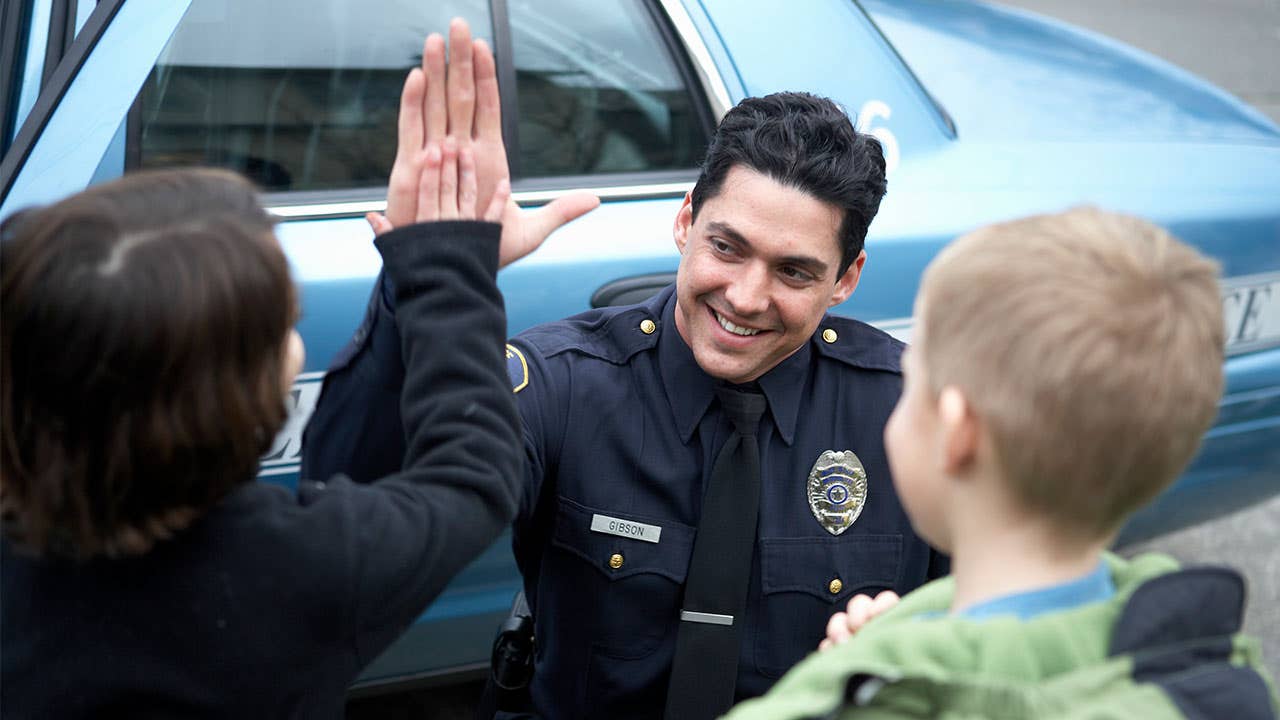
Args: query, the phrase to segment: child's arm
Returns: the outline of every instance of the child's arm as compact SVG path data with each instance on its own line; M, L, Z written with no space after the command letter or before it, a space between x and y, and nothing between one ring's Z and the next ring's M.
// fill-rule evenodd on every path
M509 524L518 506L521 471L520 427L505 363L506 316L496 283L502 227L498 223L509 203L510 185L505 175L497 179L490 197L478 199L476 155L454 136L431 140L424 125L442 69L439 38L431 38L423 54L427 70L416 69L407 77L401 100L399 149L389 185L387 218L372 218L394 317L394 348L404 372L398 407L403 423L403 469L370 485L358 486L342 479L298 488L303 505L327 505L328 526L317 529L337 551L330 556L347 630L360 664L368 661L402 632L432 599ZM383 425L350 427L351 433L386 432ZM357 352L386 351L364 345Z
M392 285L405 374L400 406L407 435L403 471L360 489L366 503L356 560L360 567L354 606L360 656L367 661L389 641L446 586L449 580L491 542L515 515L521 478L519 422L506 370L504 351L506 320L496 282L500 226L492 222L467 222L475 216L453 198L469 197L474 205L474 172L469 171L469 153L461 153L461 173L454 166L457 149L447 145L442 154L429 149L418 220L443 220L411 225L386 233L376 240ZM509 188L502 184L486 217L499 217ZM428 196L438 192L439 205ZM438 174L439 184L427 177Z

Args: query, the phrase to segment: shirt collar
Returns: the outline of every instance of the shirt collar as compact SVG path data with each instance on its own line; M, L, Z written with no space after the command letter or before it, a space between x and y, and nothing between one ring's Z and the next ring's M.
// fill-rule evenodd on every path
M962 618L979 619L1000 615L1014 615L1023 620L1048 612L1064 610L1091 603L1107 600L1115 594L1115 588L1106 561L1100 561L1097 567L1088 574L1066 582L1030 591L1001 596L964 609L958 613Z
M661 377L682 441L688 443L702 418L709 408L719 381L705 373L697 363L690 348L680 335L675 323L676 294L672 292L662 307L662 332L658 341L659 364ZM811 355L810 347L807 341L801 348L757 380L767 399L770 414L781 438L789 447L793 442L799 407Z
M774 419L779 434L787 446L793 445L800 400L805 391L811 353L809 342L805 342L799 349L757 380L768 400L769 411Z

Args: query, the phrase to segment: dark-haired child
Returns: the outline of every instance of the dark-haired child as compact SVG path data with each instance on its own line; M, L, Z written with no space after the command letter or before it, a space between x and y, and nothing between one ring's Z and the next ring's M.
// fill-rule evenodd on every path
M509 522L517 509L519 426L504 364L505 313L495 279L510 184L503 179L478 200L474 155L463 138L430 139L423 127L424 74L415 69L406 82L402 105L401 142L387 215L396 221L375 241L391 281L407 377L401 396L408 446L402 471L367 486L340 477L301 482L296 492L255 480L256 462L286 418L285 396L302 364L302 343L292 327L298 308L287 262L252 186L224 171L177 170L135 174L10 218L0 227L3 282L0 360L0 501L5 536L0 549L3 716L7 718L148 717L341 717L346 687Z

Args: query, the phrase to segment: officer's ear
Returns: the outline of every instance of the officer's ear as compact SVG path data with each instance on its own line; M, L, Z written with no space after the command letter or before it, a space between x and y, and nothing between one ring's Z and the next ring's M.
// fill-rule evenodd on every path
M853 293L859 282L862 270L868 256L864 249L836 281L831 298L829 302L829 307L842 303Z
M691 191L687 191L682 204L676 216L673 228L673 237L679 252L683 255L688 241L688 233L692 223Z

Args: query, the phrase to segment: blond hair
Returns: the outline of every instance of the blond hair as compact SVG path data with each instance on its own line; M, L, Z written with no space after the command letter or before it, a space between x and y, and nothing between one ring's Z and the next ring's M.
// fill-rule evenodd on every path
M927 269L921 285L923 337L918 337L925 373L935 395L948 385L960 388L989 429L996 458L1019 504L1078 537L1095 538L1114 532L1128 515L1159 493L1183 470L1215 416L1223 381L1224 323L1215 263L1146 220L1082 206L1059 214L1041 215L985 227L964 236L945 248Z

